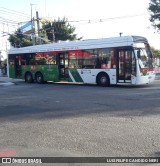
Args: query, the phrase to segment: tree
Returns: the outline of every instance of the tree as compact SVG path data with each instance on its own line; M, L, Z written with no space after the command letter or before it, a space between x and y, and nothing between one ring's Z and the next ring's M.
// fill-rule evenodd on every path
M68 40L72 40L71 41L75 40L79 40L83 37L77 38L77 34L74 34L75 31L75 27L71 26L68 22L67 18L64 17L63 19L58 18L58 20L55 20L51 22L52 21L45 21L43 24L43 29L45 30L49 40L52 41L58 42L56 41L60 40L64 41Z
M12 46L15 47L23 47L32 45L31 37L28 36L23 34L21 30L17 30L14 34L10 34L10 35L9 39L8 39Z
M19 28L14 34L10 34L9 41L13 47L18 47L16 48L21 47L31 46L33 44L32 40L31 35L27 34L29 35L23 33ZM35 37L35 44L39 44L39 41L37 37ZM47 43L47 37L46 37L46 41L44 40L42 40L43 45L45 43ZM41 33L42 38L45 37L45 34L43 30L43 33Z
M153 26L157 31L158 32L160 32L160 0L150 0L149 7L150 8L148 8L150 12L150 17L151 15L150 20L151 21Z
M160 50L156 49L153 47L151 47L151 50L154 58L160 58Z
M7 59L5 59L2 61L2 65L7 64Z
M77 38L77 34L74 34L75 28L69 24L67 19L65 18L62 19L58 18L58 20L50 21L42 21L41 38L42 44L48 43L48 41L53 41L55 42L59 40L64 40L62 41L69 40L79 40L82 38ZM32 44L31 36L27 35L28 34L23 34L21 30L18 29L15 33L10 35L9 40L12 46L15 47L20 47L31 46ZM39 41L37 35L35 38L35 44L39 44Z
M156 49L153 47L151 47L152 55L153 53L154 62L154 66L157 67L159 66L160 68L160 50Z

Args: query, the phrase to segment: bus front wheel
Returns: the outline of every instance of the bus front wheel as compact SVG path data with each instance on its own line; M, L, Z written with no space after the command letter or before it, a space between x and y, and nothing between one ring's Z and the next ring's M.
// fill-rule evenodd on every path
M31 73L29 72L28 71L25 75L25 82L30 83L34 82L33 81L33 78Z
M42 84L44 81L42 73L38 72L39 73L36 73L35 77L36 81L38 84Z
M110 80L108 75L104 73L102 73L98 75L97 79L97 83L100 87L101 86L105 87L110 85Z

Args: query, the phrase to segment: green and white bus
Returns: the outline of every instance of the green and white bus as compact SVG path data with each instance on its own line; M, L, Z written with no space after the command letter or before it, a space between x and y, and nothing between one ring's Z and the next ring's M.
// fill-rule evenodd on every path
M118 37L78 41L68 41L48 44L31 46L27 47L9 49L8 56L9 78L17 78L24 79L28 83L36 82L41 83L48 81L58 82L62 81L75 82L79 82L93 84L97 84L101 86L108 86L111 84L130 84L134 85L147 84L153 82L155 78L155 72L153 66L152 55L148 41L145 37L137 36L125 36L121 37Z

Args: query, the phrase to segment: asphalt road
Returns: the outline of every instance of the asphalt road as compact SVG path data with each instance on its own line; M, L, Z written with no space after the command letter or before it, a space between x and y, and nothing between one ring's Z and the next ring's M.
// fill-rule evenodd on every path
M20 82L15 85L5 86L0 86L0 152L8 150L16 150L16 157L51 157L55 156L64 157L78 156L123 157L160 157L160 81L155 81L155 84L135 87L127 86L120 86L102 87L87 85L57 84L27 84L24 82ZM68 164L71 165L81 165L79 164Z

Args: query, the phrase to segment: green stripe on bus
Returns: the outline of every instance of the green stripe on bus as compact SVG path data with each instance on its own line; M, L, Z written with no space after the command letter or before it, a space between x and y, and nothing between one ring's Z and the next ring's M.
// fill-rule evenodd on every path
M70 69L70 71L72 75L76 82L84 82L81 77L77 70L78 69Z

